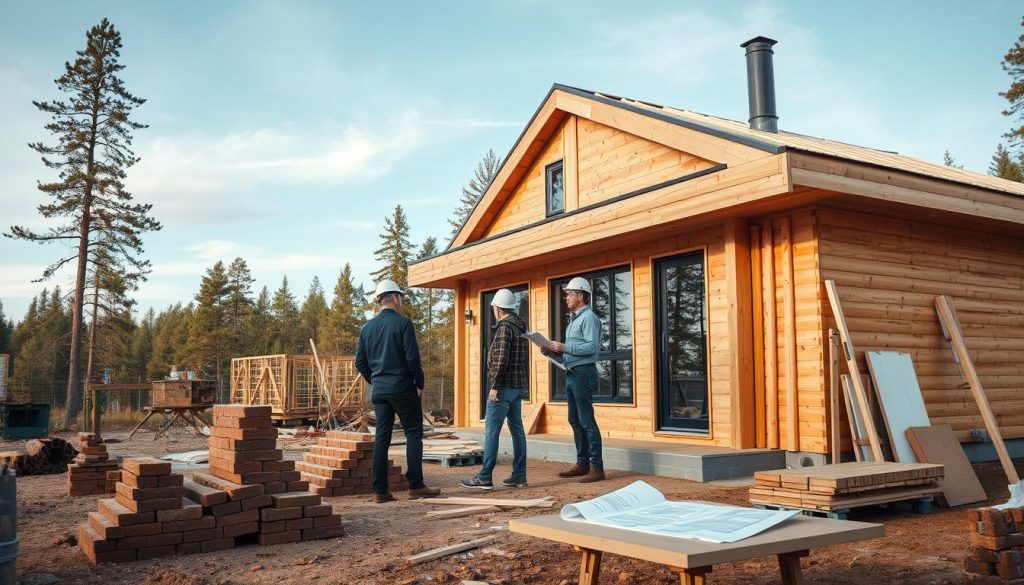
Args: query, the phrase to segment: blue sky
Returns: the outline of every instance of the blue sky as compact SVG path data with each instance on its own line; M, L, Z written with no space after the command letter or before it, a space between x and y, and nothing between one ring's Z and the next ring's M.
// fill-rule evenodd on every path
M136 295L141 307L161 308L194 295L203 271L218 260L247 259L259 285L275 289L285 274L300 299L316 274L329 293L344 262L351 263L357 279L369 286L383 221L400 202L409 216L413 243L450 234L447 221L478 161L489 147L504 157L550 87L556 82L737 119L747 117L744 55L738 44L758 34L777 39L775 62L780 128L940 161L946 148L967 169L983 172L1011 121L1000 114L1006 103L998 94L1011 83L999 61L1021 32L1021 5L1010 2L858 2L702 2L357 2L300 1L42 2L0 0L0 112L0 225L46 226L34 210L43 200L34 183L54 178L26 143L52 140L43 128L47 120L30 101L58 99L53 81L85 43L85 31L107 16L122 34L125 86L148 102L136 110L135 119L151 126L135 134L135 151L143 160L129 171L128 186L139 201L152 203L164 230L144 238L155 271ZM63 250L0 238L0 297L7 315L19 320L42 284L30 282ZM62 273L47 284L70 287L71 273Z

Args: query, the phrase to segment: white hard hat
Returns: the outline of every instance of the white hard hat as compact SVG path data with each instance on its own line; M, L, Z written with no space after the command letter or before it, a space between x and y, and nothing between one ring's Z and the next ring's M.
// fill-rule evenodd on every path
M496 292L490 304L497 307L512 310L517 307L517 302L514 294L508 289L503 288Z
M592 293L591 285L587 279L580 277L573 277L563 288L564 290L577 291L582 291L587 293L588 295Z
M405 294L399 286L393 280L387 279L383 279L377 283L373 298L375 299L379 299L381 295L388 293L398 293L404 295Z

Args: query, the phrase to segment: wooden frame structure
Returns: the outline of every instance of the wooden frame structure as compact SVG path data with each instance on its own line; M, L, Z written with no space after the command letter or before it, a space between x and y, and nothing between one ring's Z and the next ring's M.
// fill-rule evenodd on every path
M930 420L951 426L962 442L984 425L945 343L933 306L936 295L953 297L968 345L980 352L974 363L1005 438L1024 438L1024 361L1019 357L1024 346L1024 185L891 153L803 135L752 130L744 123L556 84L548 94L446 252L410 264L410 285L454 289L456 315L482 315L484 293L513 284L528 283L530 328L557 339L561 333L550 331L554 279L614 266L630 266L631 400L597 405L597 417L605 436L737 448L762 447L825 454L851 450L849 433L832 418L843 416L828 349L830 328L840 329L841 360L852 371L866 372L863 351L903 351L912 355ZM704 257L708 432L681 432L659 426L659 379L657 261L700 249ZM455 425L480 427L481 319L455 323ZM565 403L552 399L552 372L543 356L532 352L530 400L540 433L570 434ZM545 167L563 161L565 212L546 216ZM854 375L852 391L865 395L860 378Z
M320 413L321 401L317 363L313 355L278 354L273 355L233 358L231 366L231 402L239 404L268 405L272 406L272 417L276 420L316 419ZM362 408L365 400L365 386L355 367L353 356L322 356L321 363L326 384L331 393L331 404L335 410L334 415L339 417L353 414Z

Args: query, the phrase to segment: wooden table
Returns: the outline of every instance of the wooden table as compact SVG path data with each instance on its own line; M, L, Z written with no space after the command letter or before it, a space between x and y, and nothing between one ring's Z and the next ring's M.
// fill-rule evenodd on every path
M210 409L213 405L195 405L191 406L169 407L146 407L147 414L130 433L125 440L130 439L151 417L158 413L163 415L163 420L157 427L155 431L154 440L158 439L173 426L176 422L187 428L192 428L198 435L203 435L203 425L210 426L209 422L203 417L203 412Z
M582 554L579 585L597 585L602 554L606 552L667 565L678 575L682 585L704 585L714 564L739 561L775 554L778 558L783 583L795 585L803 583L799 558L808 555L811 548L846 543L885 536L884 525L804 516L798 515L762 533L734 543L713 543L690 539L669 537L566 520L555 514L532 518L509 520L509 527L511 531L571 545Z

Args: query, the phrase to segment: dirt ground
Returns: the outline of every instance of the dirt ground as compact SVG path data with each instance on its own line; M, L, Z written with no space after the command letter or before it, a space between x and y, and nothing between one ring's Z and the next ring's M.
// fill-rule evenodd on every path
M64 474L18 478L18 530L22 550L17 562L21 585L46 584L250 585L332 583L367 585L484 582L494 585L542 584L565 585L576 583L580 558L567 546L499 530L495 545L410 567L403 558L428 549L478 538L487 527L506 525L509 519L549 513L553 510L515 510L447 520L426 520L424 512L440 508L396 494L400 501L376 506L365 496L325 498L344 517L345 538L266 547L250 546L222 552L93 567L75 544L75 528L95 508L98 496L68 497ZM961 561L969 549L965 507L950 509L937 508L923 515L877 508L860 510L851 519L885 524L885 538L813 550L802 562L807 583L855 584L874 583L913 584L960 583ZM528 489L494 489L491 496L525 498L552 495L562 504L585 500L643 478L671 499L693 499L744 505L749 480L710 484L612 471L607 481L594 484L571 483L556 477L561 464L530 460ZM665 566L606 554L600 582L626 585L679 583ZM207 440L182 433L154 442L151 433L142 432L130 441L108 444L111 455L154 455L205 448ZM772 557L715 566L709 580L716 584L755 584L780 582L776 559ZM443 488L445 495L487 495L458 487L458 481L476 472L476 467L446 469L425 462L427 484ZM974 466L994 504L1008 498L1005 476L997 463ZM279 441L294 459L313 439ZM508 461L500 461L495 478L508 471ZM18 448L20 442L5 442L0 449ZM122 438L126 433L113 432L106 438Z

